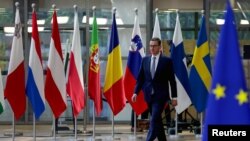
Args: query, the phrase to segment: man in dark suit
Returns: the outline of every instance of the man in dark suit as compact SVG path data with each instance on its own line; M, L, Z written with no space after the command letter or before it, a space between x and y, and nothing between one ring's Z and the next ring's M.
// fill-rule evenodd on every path
M148 105L149 111L151 115L150 120L150 125L146 141L153 141L156 137L160 141L167 141L166 137L165 132L162 121L162 117L161 115L165 107L166 103L170 101L173 106L177 106L177 91L175 77L173 67L172 60L161 53L162 48L161 45L161 40L158 38L152 38L150 41L150 49L151 55L143 58L137 80L133 96L132 97L132 101L135 102L140 90L144 90L144 98ZM171 89L171 97L170 99L169 92L169 82Z

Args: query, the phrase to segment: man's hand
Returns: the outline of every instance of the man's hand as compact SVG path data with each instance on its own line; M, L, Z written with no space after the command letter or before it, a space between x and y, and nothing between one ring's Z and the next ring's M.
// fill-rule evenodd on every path
M133 94L133 96L131 98L132 102L136 102L137 94Z
M177 106L177 100L175 99L174 98L171 102L172 106Z

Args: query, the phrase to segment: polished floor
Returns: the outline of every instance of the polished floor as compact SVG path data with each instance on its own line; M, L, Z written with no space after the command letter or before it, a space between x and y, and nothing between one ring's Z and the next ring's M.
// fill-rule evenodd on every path
M139 132L131 132L130 130L130 126L124 124L114 125L114 129L113 131L112 125L107 124L103 124L101 125L96 125L95 128L95 137L94 139L92 135L93 131L93 125L87 125L87 126L86 130L83 129L83 125L78 125L78 132L80 132L76 135L74 134L73 127L70 125L63 125L61 126L69 128L69 130L61 130L56 133L56 136L54 136L54 132L53 127L52 125L36 125L36 135L37 136L33 137L33 125L16 125L15 128L15 137L12 137L13 132L12 127L12 125L0 125L0 141L13 141L11 140L20 141L50 141L54 140L63 141L94 141L92 140L99 141L145 141L147 131ZM178 133L177 135L167 135L167 137L168 141L200 141L201 137L198 135L196 135L192 132L183 130L182 133Z

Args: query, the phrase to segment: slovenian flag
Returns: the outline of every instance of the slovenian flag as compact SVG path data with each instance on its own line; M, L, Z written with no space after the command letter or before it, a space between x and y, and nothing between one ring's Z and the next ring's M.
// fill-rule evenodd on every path
M136 15L135 18L133 33L132 34L131 45L129 49L129 53L128 58L127 65L124 77L124 81L125 95L132 108L136 113L138 115L139 115L144 112L147 108L147 105L144 99L144 96L143 91L140 91L139 96L138 94L137 101L132 103L131 98L134 92L134 89L141 64L142 59L145 55L144 47L143 46L142 42L141 35L138 18L138 15Z

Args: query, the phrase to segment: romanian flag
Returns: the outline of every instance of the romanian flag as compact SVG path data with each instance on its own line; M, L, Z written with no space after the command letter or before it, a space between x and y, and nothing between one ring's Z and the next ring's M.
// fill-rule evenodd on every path
M191 100L193 104L198 112L202 112L205 110L206 106L207 99L210 88L211 82L211 70L210 53L207 39L206 26L205 22L205 18L203 15L202 20L201 28L200 30L197 42L197 45L194 52L194 56L193 57L191 66L189 79L191 88Z
M8 101L11 107L14 114L16 120L20 119L23 114L25 113L26 105L25 84L25 77L24 62L23 49L22 32L22 28L20 19L19 8L16 8L15 24L15 28L12 45L11 51L9 64L8 73L6 81L6 86L4 91L5 95L5 97Z
M116 115L125 107L126 103L126 98L124 93L123 78L122 62L121 53L121 47L120 49L118 34L116 22L115 13L114 12L113 17L112 28L110 38L109 51L107 64L106 69L105 81L104 86L104 96L105 96L110 107L114 115Z
M208 129L209 126L214 125L227 126L232 127L235 125L248 125L249 128L250 122L250 107L249 96L246 83L244 70L240 53L239 41L238 38L236 24L233 11L230 3L227 0L227 6L225 14L225 22L221 29L216 56L215 57L215 62L213 71L213 75L210 93L208 98L206 112L204 127L204 131L202 137L202 141L210 141L209 136L212 137L212 128ZM236 132L238 132L232 128L230 131ZM236 140L239 138L231 136ZM228 131L230 130L223 130L224 133ZM221 140L224 137L220 137ZM230 138L230 136L227 137Z
M48 62L47 73L46 71L45 90L45 97L49 104L51 108L55 118L58 118L66 109L66 81L64 67L62 51L60 38L57 20L57 15L55 10L53 14L52 33L50 47Z
M142 59L145 55L144 47L143 46L142 42L140 29L139 24L138 15L136 15L135 18L133 33L132 34L131 45L129 49L129 53L128 58L127 65L124 77L124 83L125 93L127 100L130 104L137 115L139 115L144 112L147 108L147 105L144 99L144 96L143 91L140 91L139 96L138 94L137 101L132 103L131 98L134 92L135 84L136 86L136 81L139 71L142 60Z
M91 42L90 55L89 71L88 87L88 91L90 99L92 99L94 103L95 111L98 117L100 115L103 107L102 102L101 88L100 79L100 64L99 55L98 36L98 27L95 15L93 19L92 32Z
M44 76L43 71L42 60L40 44L38 29L37 22L36 13L37 12L33 11L32 16L32 34L30 50L30 54L28 70L28 75L26 87L26 93L29 100L33 109L36 119L38 119L45 109L45 105L44 86Z
M82 54L81 48L80 35L79 28L79 24L78 15L77 11L75 11L74 22L74 29L73 38L70 56L69 65L68 74L67 91L72 101L73 113L76 118L77 116L84 107L85 105L85 99L83 75L82 65L82 61L81 52Z

